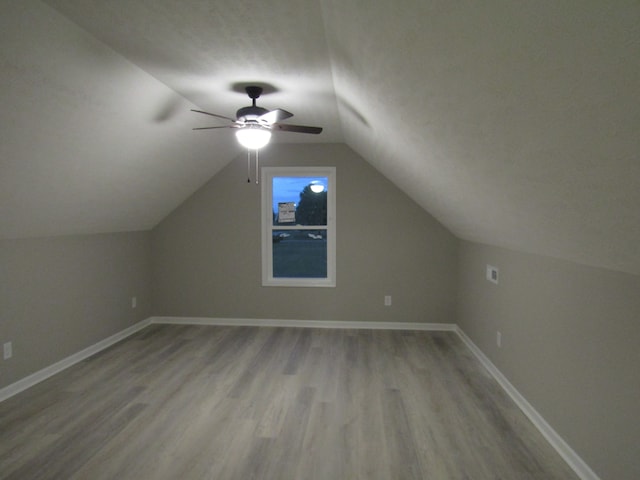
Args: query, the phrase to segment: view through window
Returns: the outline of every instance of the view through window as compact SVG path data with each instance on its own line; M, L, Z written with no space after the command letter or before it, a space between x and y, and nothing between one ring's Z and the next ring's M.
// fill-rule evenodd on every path
M334 232L335 212L335 168L301 168L268 167L263 169L263 282L266 285L299 286L335 286L335 236Z

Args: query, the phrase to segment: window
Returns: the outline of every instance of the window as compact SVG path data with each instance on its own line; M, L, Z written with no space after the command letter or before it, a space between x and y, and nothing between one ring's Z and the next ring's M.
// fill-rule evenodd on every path
M262 268L263 286L301 286L312 287L317 286L332 287L336 284L335 275L335 167L263 167L262 172Z

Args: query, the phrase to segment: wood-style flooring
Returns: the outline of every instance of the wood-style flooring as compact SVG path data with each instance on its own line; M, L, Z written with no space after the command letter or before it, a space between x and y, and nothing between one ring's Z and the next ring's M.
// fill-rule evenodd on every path
M0 478L22 480L51 479L61 480L268 479L386 479L561 480L578 479L453 332L399 331L154 325L0 404Z

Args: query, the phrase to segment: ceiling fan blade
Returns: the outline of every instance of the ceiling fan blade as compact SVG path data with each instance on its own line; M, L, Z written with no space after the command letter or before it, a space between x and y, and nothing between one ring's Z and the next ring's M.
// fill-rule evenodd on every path
M192 130L202 130L213 129L232 128L240 128L234 125L230 125L228 126L218 126L206 127L202 127L192 128Z
M260 116L257 120L262 123L262 122L266 122L268 124L273 124L280 121L284 120L293 116L293 114L285 110L281 109L276 109L268 112Z
M205 111L191 109L192 112L200 113L203 114L219 118L228 120L232 122L234 122L237 120L225 116L207 112Z
M286 124L275 123L271 125L272 130L285 131L299 133L317 134L321 133L323 129L320 127L307 126Z

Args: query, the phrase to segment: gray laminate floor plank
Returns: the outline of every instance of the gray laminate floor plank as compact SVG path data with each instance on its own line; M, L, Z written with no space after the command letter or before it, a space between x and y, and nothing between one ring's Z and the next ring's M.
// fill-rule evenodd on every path
M154 325L0 404L0 479L136 480L203 479L294 479L569 480L577 478L454 333L401 331Z

